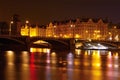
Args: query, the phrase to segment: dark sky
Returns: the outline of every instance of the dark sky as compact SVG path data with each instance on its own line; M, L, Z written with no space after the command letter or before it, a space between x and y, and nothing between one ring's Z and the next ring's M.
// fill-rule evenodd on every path
M32 23L47 24L51 21L58 20L63 20L70 19L70 18L74 19L78 17L82 17L97 18L101 17L102 18L108 18L110 21L115 22L120 22L120 0L0 0L0 21L10 21L10 19L13 14L17 14L20 15L20 18L23 23L26 19L28 20Z

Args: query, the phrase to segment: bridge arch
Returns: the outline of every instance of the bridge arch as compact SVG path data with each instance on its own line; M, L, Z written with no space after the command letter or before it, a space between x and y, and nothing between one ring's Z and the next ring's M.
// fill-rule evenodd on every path
M100 41L87 42L85 41L86 42L82 42L83 46L87 47L88 46L89 47L93 45L94 46L102 45L108 47L108 49L119 49L119 46L116 44L108 42Z
M34 43L33 42L40 40L42 40L48 42L49 45L50 43L51 47L51 48L56 49L68 49L69 47L69 40L62 39L50 38L31 38L30 43L30 45Z
M12 38L5 37L1 37L0 39L0 43L5 44L19 44L24 45L26 44L22 41Z
M28 50L28 48L24 42L13 38L7 37L0 37L0 50L3 51L10 50L17 51L21 51Z

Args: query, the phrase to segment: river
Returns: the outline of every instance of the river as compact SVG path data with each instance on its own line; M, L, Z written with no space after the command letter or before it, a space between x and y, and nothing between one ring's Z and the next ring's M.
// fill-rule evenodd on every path
M50 51L50 49L32 48L31 48L30 52L26 51L3 51L0 52L0 80L120 80L120 52L118 51L97 50L83 50L77 49L73 52L69 51Z

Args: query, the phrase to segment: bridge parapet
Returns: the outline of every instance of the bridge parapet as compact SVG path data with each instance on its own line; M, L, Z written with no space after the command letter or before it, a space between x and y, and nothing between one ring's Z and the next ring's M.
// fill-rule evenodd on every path
M29 45L38 40L43 40L49 42L51 45L52 43L53 48L57 48L57 47L65 49L69 49L75 51L72 49L75 49L75 43L80 42L84 43L85 42L89 42L91 41L79 39L69 38L60 38L46 37L36 37L22 36L12 36L4 35L0 35L0 38L5 38L11 40L9 39L14 40L20 42L25 45L26 45L28 49L28 51L31 45ZM120 42L110 41L97 40L93 40L90 42L106 43L107 44L115 46L120 47Z
M115 49L120 49L120 42L110 41L98 40L94 40L90 41L84 40L86 41L76 41L76 43L81 43L88 46L92 46L93 45L94 46L102 44L103 45L107 47L107 46L110 47L114 48Z

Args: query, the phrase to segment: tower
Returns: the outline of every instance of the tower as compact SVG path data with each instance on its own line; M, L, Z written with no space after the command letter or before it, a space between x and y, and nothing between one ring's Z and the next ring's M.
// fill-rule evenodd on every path
M12 35L20 35L21 27L21 22L19 18L19 15L15 14L12 16L12 18L10 22L10 28L11 32L10 30L11 34Z

